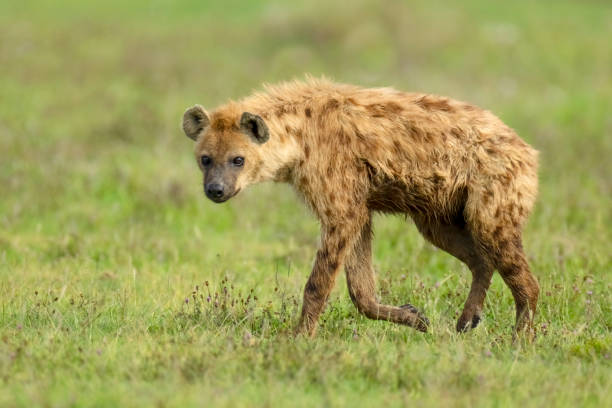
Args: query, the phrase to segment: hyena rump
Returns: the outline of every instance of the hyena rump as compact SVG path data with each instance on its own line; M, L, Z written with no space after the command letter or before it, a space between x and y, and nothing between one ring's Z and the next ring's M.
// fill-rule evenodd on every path
M298 332L314 335L319 317L341 268L345 269L350 297L359 311L369 318L387 320L427 331L428 320L411 304L397 307L379 303L376 294L375 277L371 258L372 212L401 213L410 216L426 239L465 263L473 274L471 288L456 327L460 332L475 327L479 323L484 301L494 270L498 271L512 292L516 307L516 331L533 322L540 287L529 268L522 244L522 227L533 206L537 192L537 152L490 112L466 103L433 95L401 92L390 88L368 89L316 79L265 87L265 91L217 108L209 115L199 104L187 110L183 118L184 133L195 141L195 156L204 176L204 193L215 202L224 202L251 184L269 180L291 183L320 220L321 242L312 272L305 287L303 305Z

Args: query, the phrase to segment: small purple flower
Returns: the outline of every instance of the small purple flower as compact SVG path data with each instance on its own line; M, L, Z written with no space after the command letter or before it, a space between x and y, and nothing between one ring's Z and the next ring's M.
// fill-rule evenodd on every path
M96 352L96 353L99 357L102 353L102 350L101 349L97 349Z
M188 304L189 302L189 298L185 298L185 304Z
M209 304L211 301L211 296L209 295L206 300Z
M590 296L594 293L590 290L586 292L588 296Z

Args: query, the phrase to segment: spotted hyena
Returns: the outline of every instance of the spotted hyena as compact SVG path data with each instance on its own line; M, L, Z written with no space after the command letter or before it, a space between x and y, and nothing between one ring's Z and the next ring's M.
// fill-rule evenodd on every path
M310 79L266 87L264 91L220 107L208 114L199 104L187 110L183 118L183 130L195 143L195 156L204 177L204 190L207 197L217 203L224 202L251 184L269 180L291 183L321 222L321 243L312 272L306 284L298 332L313 335L338 273L344 266L351 299L359 311L369 318L391 321L427 331L428 319L410 304L397 307L379 303L376 295L375 274L371 262L372 212L408 214L426 239L465 263L473 274L471 288L456 328L461 331L476 327L480 320L484 301L494 270L498 271L512 292L516 307L516 331L531 323L538 299L539 285L529 268L522 244L522 227L534 204L537 192L537 152L490 112L466 103L434 95L402 92L389 88L366 89L319 79Z

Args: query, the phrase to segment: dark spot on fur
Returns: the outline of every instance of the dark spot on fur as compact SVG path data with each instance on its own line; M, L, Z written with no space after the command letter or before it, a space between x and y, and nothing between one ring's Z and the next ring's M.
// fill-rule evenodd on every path
M512 175L510 172L506 172L508 173L503 174L500 178L503 184L508 185L512 180Z
M337 100L338 99L332 98L328 100L323 107L323 112L326 112L337 109L340 105L339 101Z
M336 133L336 137L338 142L345 144L348 144L350 141L350 139L342 129L339 129Z
M338 251L342 251L346 245L346 241L345 239L341 239L338 244Z
M305 113L306 117L310 118L312 114L311 110L310 108L306 108L305 111Z
M516 248L521 251L523 250L522 240L521 240L520 236L515 236L513 239L513 244L515 247Z
M332 193L334 192L330 193L329 198L330 202L334 203L332 202L334 202L336 198L334 193ZM333 228L335 228L334 226Z
M483 205L487 205L493 196L493 195L492 191L489 190L485 191L482 201L483 200Z
M433 178L432 176L432 181L434 185L434 186L438 187L442 185L445 179L444 177L438 174L434 174Z
M310 148L307 144L304 148L304 154L307 160L309 158L310 154Z
M429 111L438 111L451 112L455 110L449 103L448 99L427 95L418 99L415 104L419 106L423 109Z
M321 260L326 260L329 256L328 251L325 249L322 249L318 250L318 255Z
M306 291L311 293L316 292L317 292L317 288L315 284L310 280L309 279L306 285L305 290Z
M401 152L402 151L402 147L400 142L398 140L394 140L393 143L394 147L397 152Z
M378 104L368 104L370 105L366 105L366 109L369 111L372 116L373 117L377 118L378 117L383 117L385 116L385 112L384 105Z
M275 113L275 115L279 117L279 118L283 116L287 113L287 111L286 107L281 105L282 106L277 107Z
M495 238L499 240L501 236L503 230L502 226L500 226L498 225L493 232L494 239ZM501 241L500 239L500 243L501 245Z
M464 134L460 128L456 127L452 127L450 131L451 135L458 139L463 137Z
M399 306L400 309L404 309L410 311L411 313L415 313L415 314L419 312L417 308L411 304L405 304L401 306Z
M417 125L410 121L403 122L403 126L407 134L411 137L416 141L421 142L428 142L433 139L432 135L426 131L422 129Z
M388 113L397 114L398 114L403 111L403 107L395 102L391 102L393 101L389 102L385 105L385 109Z

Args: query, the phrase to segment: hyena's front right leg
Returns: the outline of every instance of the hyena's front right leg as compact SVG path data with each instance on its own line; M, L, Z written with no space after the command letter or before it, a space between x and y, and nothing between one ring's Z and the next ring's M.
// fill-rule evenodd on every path
M380 304L376 297L375 275L371 259L371 222L369 219L362 229L357 242L347 257L345 269L350 297L360 313L371 319L389 321L410 326L420 331L426 332L429 322L427 318L419 312L416 308L409 304L399 307Z
M329 225L322 225L322 235L321 246L317 253L313 269L305 287L300 321L296 330L297 334L304 334L312 337L315 333L319 316L324 309L328 298L333 288L337 274L342 266L349 248L353 246L361 224L341 223L334 223Z

